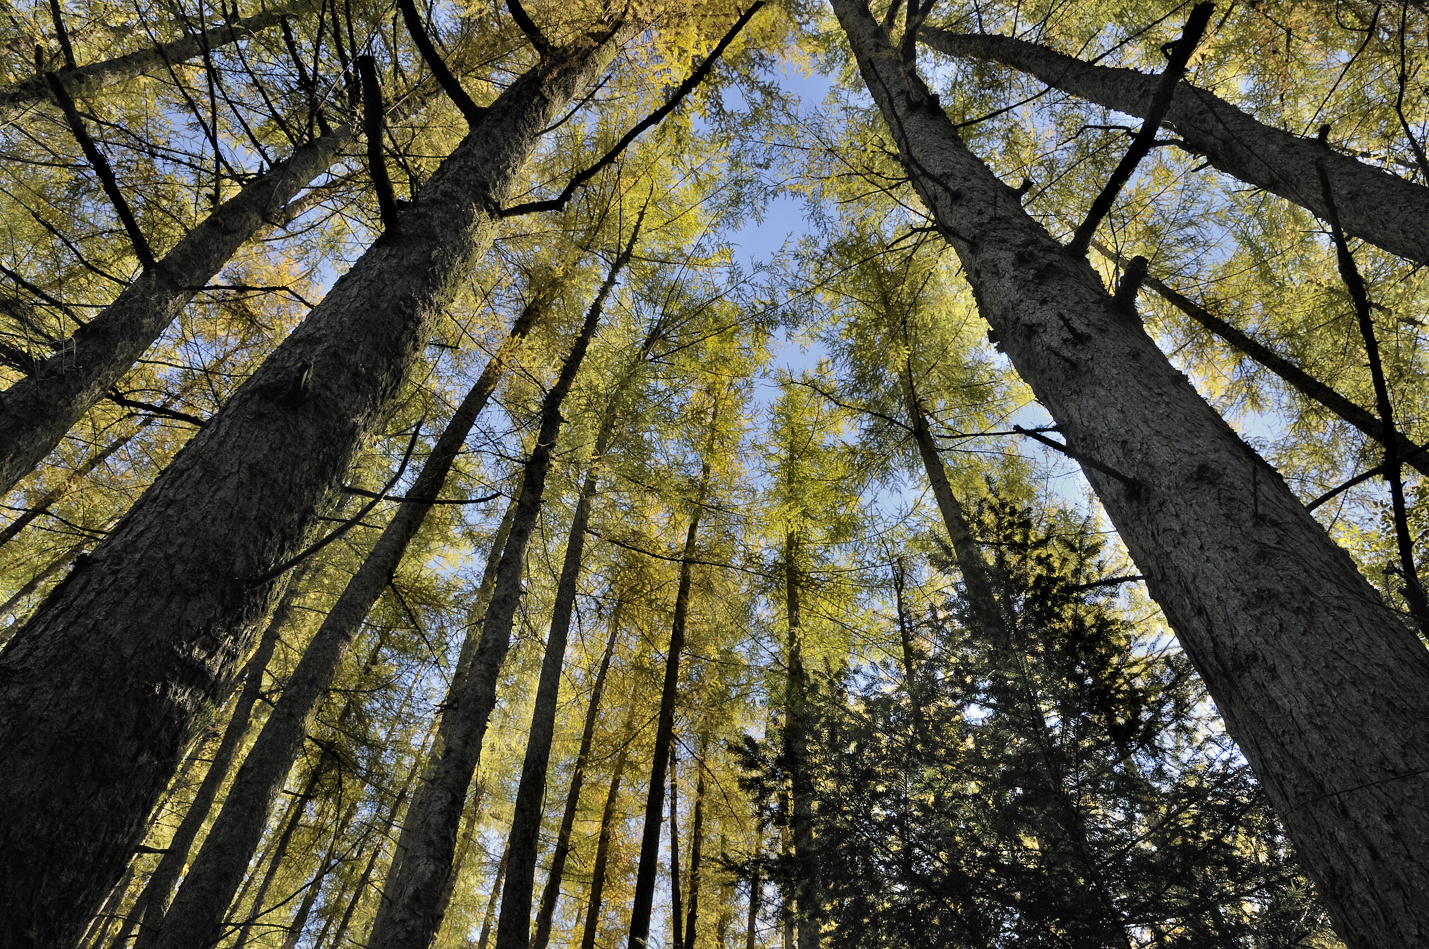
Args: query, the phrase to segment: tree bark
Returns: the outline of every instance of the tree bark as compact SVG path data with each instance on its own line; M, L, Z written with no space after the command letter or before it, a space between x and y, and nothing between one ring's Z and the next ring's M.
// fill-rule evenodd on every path
M680 849L680 834L678 814L677 746L672 737L669 758L669 815L670 863L670 911L673 949L685 949L683 926Z
M471 430L517 350L542 313L542 307L527 306L515 322L510 333L454 413L390 522L315 634L238 773L226 803L161 927L153 928L136 949L180 949L217 940L224 910L240 883L244 862L234 856L251 852L260 839L273 803L302 747L317 708L336 675L349 646L372 607L392 579L410 543L421 528Z
M283 19L300 11L302 4L291 4L272 10L267 10L200 34L190 34L168 42L77 68L57 70L57 75L70 97L88 96L103 89L161 68L168 64L182 63L201 55L205 49L215 49L235 42L276 25ZM8 122L20 116L26 109L51 100L51 92L43 76L19 81L0 92L0 122Z
M683 551L669 649L667 654L641 841L641 848L634 894L629 936L629 949L644 949L648 946L660 842L666 769L671 749L681 654L684 648L692 578L692 561L695 554L699 520L710 475L710 461L704 461L700 487L692 511Z
M145 270L111 303L30 373L0 395L0 493L7 492L45 458L68 432L123 377L192 299L244 244L313 179L333 163L341 148L353 139L355 127L349 123L299 149L223 203L179 241L154 267Z
M699 907L699 892L702 876L702 861L706 775L704 758L708 748L708 734L701 738L699 757L693 761L697 774L692 817L689 867L687 877L687 913L683 936L683 949L695 949ZM723 949L723 943L718 942L719 949Z
M356 449L380 421L428 335L428 327L457 291L458 277L485 251L492 237L493 218L537 138L614 54L619 37L581 35L508 86L404 213L400 231L384 235L337 283L318 306L175 459L80 570L75 571L0 654L0 808L9 818L0 835L0 914L8 923L0 948L70 943L118 879L203 710L227 689L274 594L277 566L299 553L321 500L338 486Z
M477 944L477 949L486 949L494 926L497 911L509 860L509 850L503 850L496 877L493 883Z
M1362 163L1314 139L1306 139L1266 125L1217 96L1183 81L1177 87L1162 124L1176 132L1189 148L1232 177L1278 195L1324 219L1327 209L1317 170L1324 166L1345 231L1396 255L1422 264L1429 263L1429 189ZM1001 36L956 33L925 26L919 35L925 44L948 55L989 60L1021 70L1060 90L1129 115L1144 116L1160 78L1129 69L1094 66L1040 45Z
M290 581L262 636L258 648L245 667L242 689L220 743L213 755L207 772L138 901L131 917L142 907L144 928L156 934L167 911L172 893L188 861L189 852L199 832L207 821L218 792L227 778L232 764L247 733L253 711L263 694L263 680L282 631L288 626L293 607L314 571L309 560ZM131 925L127 923L115 944L123 944ZM143 945L142 937L136 948Z
M570 849L570 842L599 715L605 684L619 635L622 601L617 600L611 616L609 634L590 695L580 744L573 767L571 780L561 821L558 829L549 872L539 905L530 949L547 949L555 910L559 897L566 862Z
M1429 794L1429 749L1422 726L1429 717L1429 655L1268 465L1246 446L1156 348L1130 307L1114 302L1085 258L1070 256L1022 210L1018 197L968 151L926 87L906 69L873 18L856 0L832 0L868 87L891 128L913 183L962 262L981 309L1014 365L1052 415L1095 490L1287 827L1340 932L1354 949L1421 944L1429 938L1429 812L1416 804Z
M427 949L442 924L440 893L450 872L460 815L480 757L486 728L495 703L500 668L509 648L512 629L521 596L526 553L540 510L546 478L563 421L561 407L583 360L605 302L634 247L633 239L612 267L587 314L559 376L543 399L536 443L525 466L517 507L497 572L493 594L481 626L480 643L465 674L455 680L442 705L437 744L429 773L416 792L398 844L398 865L388 882L368 943L368 949Z

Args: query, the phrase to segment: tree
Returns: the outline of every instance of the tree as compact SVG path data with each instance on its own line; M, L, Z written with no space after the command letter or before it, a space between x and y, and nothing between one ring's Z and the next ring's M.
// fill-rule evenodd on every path
M1226 426L1146 337L1127 294L1115 301L1080 254L1074 257L1023 212L1016 195L967 150L931 92L910 72L870 13L842 0L834 5L874 99L887 118L915 187L934 215L942 234L961 257L982 309L1012 361L1051 412L1170 620L1314 874L1340 928L1355 946L1416 941L1429 927L1415 894L1425 886L1426 864L1403 842L1423 836L1403 802L1425 770L1425 749L1416 736L1429 665L1422 646L1308 514L1278 476ZM1338 801L1351 793L1357 805L1347 816Z

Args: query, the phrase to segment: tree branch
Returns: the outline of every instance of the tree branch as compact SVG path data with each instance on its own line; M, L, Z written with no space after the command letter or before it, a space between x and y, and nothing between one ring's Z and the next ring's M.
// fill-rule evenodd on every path
M444 60L435 48L422 22L413 0L398 0L398 4L408 31L421 56L439 84L463 115L469 127L475 127L485 111L472 100L448 68Z
M1214 3L1204 2L1194 7L1187 21L1180 39L1169 47L1168 64L1140 129L1102 191L1093 202L1084 221L1076 230L1067 247L1068 252L1078 256L1084 255L1099 224L1111 209L1117 197L1140 162L1155 144L1155 136L1170 105L1177 84L1185 74L1188 61L1203 36L1214 7Z
M385 232L396 233L400 213L385 165L382 144L383 124L382 94L376 71L374 56L364 54L356 59L362 89L363 119L370 173L379 208L380 216Z

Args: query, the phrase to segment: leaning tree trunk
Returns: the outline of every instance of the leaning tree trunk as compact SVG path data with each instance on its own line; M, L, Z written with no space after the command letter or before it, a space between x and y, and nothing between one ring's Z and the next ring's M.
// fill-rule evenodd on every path
M261 12L200 34L190 34L168 42L77 68L59 70L56 74L70 97L89 95L100 90L162 68L166 65L186 62L210 50L230 44L278 24L301 10L302 6L295 4ZM16 118L26 109L51 100L50 86L42 75L13 84L0 92L0 122L7 122Z
M397 846L395 870L390 874L368 943L368 949L426 949L435 938L442 921L441 894L451 870L460 818L480 756L486 728L495 703L500 669L508 649L521 594L526 554L542 503L544 486L563 421L561 407L582 363L607 298L634 250L634 236L614 263L587 314L559 376L542 400L539 431L525 467L516 510L497 572L493 593L481 625L480 642L466 672L457 677L443 702L436 747L428 774L415 794Z
M1162 123L1177 133L1190 150L1202 155L1215 167L1236 179L1279 195L1325 219L1327 210L1318 170L1325 168L1345 232L1374 244L1391 253L1422 264L1429 263L1429 190L1335 151L1319 140L1303 138L1259 122L1235 106L1184 81L1176 89ZM925 26L919 36L929 47L950 55L991 60L1028 73L1052 87L1129 115L1144 117L1161 77L1129 69L1095 66L1039 45L1003 36L955 33Z
M8 816L0 837L0 948L71 943L117 879L142 836L145 820L190 741L194 724L230 683L274 594L278 570L301 549L323 498L337 488L356 450L379 423L429 334L428 327L458 290L459 278L485 251L493 236L493 219L539 136L603 67L618 45L615 35L581 36L549 54L503 92L389 231L336 284L326 297L188 445L84 564L76 568L0 655L0 811Z
M304 187L328 167L354 135L355 126L348 123L301 148L219 206L152 267L145 270L113 302L79 330L58 350L0 395L0 493L6 493L38 464L94 404L100 401L229 259Z
M1422 723L1429 720L1429 654L1308 513L1274 470L1245 445L1158 350L1130 306L1114 302L1085 258L1069 254L1021 209L1019 198L968 151L927 87L908 71L867 9L854 0L832 0L868 87L891 127L911 179L962 262L981 309L1016 368L1049 410L1142 572L1279 813L1343 936L1357 949L1429 943L1429 824L1429 748Z
M597 935L599 931L604 891L613 836L616 827L620 788L628 760L630 745L634 737L634 719L636 693L633 689L626 707L626 719L620 733L620 743L613 769L611 781L603 809L595 854L592 866L591 881L580 945L580 949L595 949Z
M470 432L522 342L543 313L542 305L524 307L509 335L455 411L390 522L313 637L234 780L227 800L171 907L159 926L150 924L137 949L179 949L218 940L224 913L241 881L247 857L259 843L271 809L302 746L312 718L337 673L348 648L374 604L391 581L407 549L424 522Z

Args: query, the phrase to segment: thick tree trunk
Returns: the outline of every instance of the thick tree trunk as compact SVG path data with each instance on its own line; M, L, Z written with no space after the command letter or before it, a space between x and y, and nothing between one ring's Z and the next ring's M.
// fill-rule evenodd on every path
M278 24L283 18L294 16L302 6L293 4L255 14L203 33L186 35L172 41L74 69L58 70L57 75L70 97L86 96L108 87L162 68L167 64L182 63L201 55L205 49L214 49L233 43ZM0 92L0 122L7 122L19 116L26 109L51 100L52 95L44 77L35 77L14 84Z
M81 568L77 569L0 654L0 807L8 819L0 835L0 948L71 943L119 876L143 832L144 821L188 745L194 723L231 682L276 589L275 568L299 552L322 499L338 486L358 446L378 424L428 335L428 326L456 292L459 278L492 240L492 218L538 137L615 52L617 37L581 35L511 84L403 214L401 227L378 241L337 283L323 301L188 445Z
M153 267L140 274L118 298L72 336L57 352L37 364L35 371L0 394L0 493L7 492L45 458L67 433L128 371L192 299L241 247L314 178L331 165L341 148L353 139L355 126L346 124L303 147L227 200L191 231Z
M628 760L629 748L634 736L635 693L633 689L627 707L625 723L620 732L620 743L612 773L611 781L602 813L592 871L591 883L580 945L580 949L594 949L599 930L604 891L613 836L618 822L617 812L620 788Z
M1306 139L1260 123L1239 108L1184 81L1178 85L1162 123L1182 137L1187 147L1233 178L1277 194L1324 219L1326 208L1318 173L1324 167L1345 232L1412 261L1429 264L1429 190L1337 152L1315 139ZM954 33L925 26L919 36L927 46L949 55L996 61L1027 73L1060 90L1129 115L1144 116L1161 77L1127 69L1096 66L1033 43L1002 36Z
M138 949L180 949L218 939L223 912L241 881L243 862L235 856L251 852L260 840L270 809L302 747L313 715L338 671L349 646L372 607L392 579L410 543L420 529L480 413L506 371L512 357L542 313L540 307L527 307L516 321L509 336L453 414L419 474L384 531L314 635L233 782L228 799L161 927L150 929L150 938L141 940Z
M1429 719L1429 658L1421 642L1386 605L1267 464L1243 443L1156 348L1130 307L1115 304L1086 260L1072 257L1022 211L1018 197L971 154L922 82L908 73L879 26L857 0L832 0L869 89L891 127L912 181L961 260L980 307L1018 371L1049 410L1130 551L1279 813L1342 934L1355 949L1416 945L1429 941L1429 814L1420 802L1429 794L1429 749L1422 724Z
M481 625L480 643L465 674L455 680L443 703L436 747L428 774L418 789L399 838L397 868L390 876L368 943L368 949L427 949L442 925L440 894L450 873L460 816L480 756L486 728L495 703L499 672L510 644L511 633L521 595L526 552L539 515L545 483L563 419L560 409L584 358L604 304L633 249L633 240L610 270L589 311L557 379L543 399L536 442L524 470L518 504L496 577L493 594Z
M156 935L167 911L172 893L187 863L190 850L199 832L207 821L218 792L226 780L233 762L247 734L253 710L263 695L263 680L281 633L288 625L295 602L302 593L313 570L313 561L307 561L291 579L260 640L258 648L245 667L243 686L223 736L210 761L208 770L172 837L164 854L136 904L135 911L142 905L144 927ZM122 943L129 927L126 923L126 931L115 941ZM138 947L146 941L141 937Z
M611 614L609 634L590 694L581 740L572 771L572 776L554 846L550 869L539 905L530 949L547 949L553 920L570 847L570 842L599 715L605 684L619 635L622 601L618 600Z
M629 934L629 949L647 949L658 866L666 771L672 741L676 698L678 693L681 654L684 648L692 578L691 562L695 556L698 525L710 474L710 463L706 459L696 502L693 507L683 551L669 647L667 654L653 753L651 776L648 788Z

